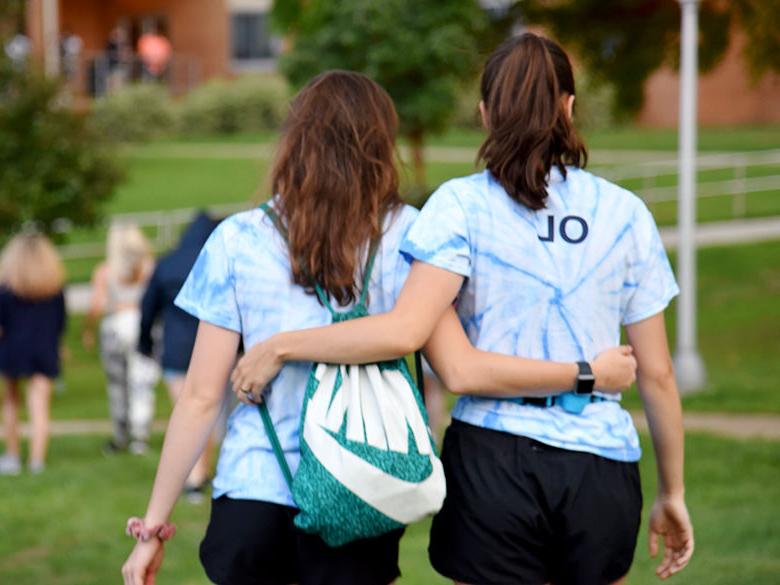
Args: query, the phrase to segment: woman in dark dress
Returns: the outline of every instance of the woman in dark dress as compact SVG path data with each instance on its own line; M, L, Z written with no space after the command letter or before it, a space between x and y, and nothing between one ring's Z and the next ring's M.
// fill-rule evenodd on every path
M27 404L32 427L29 457L29 471L38 473L44 470L49 434L49 408L53 381L60 373L59 343L65 326L64 281L64 268L55 248L44 235L27 233L15 236L6 246L0 260L0 372L4 380L3 414L5 453L0 459L0 475L18 475L21 471L20 449L18 425L21 396L21 380L27 379Z

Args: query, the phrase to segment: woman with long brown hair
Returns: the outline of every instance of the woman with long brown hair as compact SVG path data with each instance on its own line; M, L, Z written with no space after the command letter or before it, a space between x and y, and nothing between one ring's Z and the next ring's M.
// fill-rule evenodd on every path
M415 263L391 312L308 331L281 333L250 349L232 376L238 389L262 390L287 360L312 360L328 363L357 363L395 358L426 344L426 352L438 373L455 380L447 385L472 385L469 361L441 359L446 346L433 343L447 329L456 335L460 327L447 318L453 302L471 341L481 350L579 363L577 382L528 397L506 399L467 390L456 406L442 448L448 495L432 526L430 556L436 571L460 583L605 584L622 581L631 566L640 522L642 498L637 465L642 450L630 414L590 376L590 358L618 341L623 326L638 362L638 383L656 453L659 491L648 524L650 549L654 556L661 536L666 551L656 573L663 579L683 569L693 553L693 533L684 498L682 416L662 313L678 289L651 213L636 195L585 171L586 151L573 126L574 78L569 58L558 44L528 32L505 42L489 58L483 71L480 106L487 135L479 153L487 168L483 172L446 182L430 198L400 247Z
M157 571L162 560L162 541L173 533L167 522L177 496L217 417L225 383L233 366L240 339L248 348L279 332L329 324L331 315L314 294L315 284L325 290L332 303L347 308L357 303L370 242L378 240L368 290L368 310L372 315L392 310L410 267L399 249L418 212L400 201L395 160L396 113L389 95L366 76L354 72L330 71L311 80L293 100L271 174L274 195L270 204L290 235L286 244L263 208L230 216L217 228L204 247L175 303L201 320L184 388L170 421L150 502L144 519L131 519L130 528L139 541L122 570L127 585L141 585ZM304 533L293 526L296 507L256 407L241 403L231 415L214 480L211 519L199 553L209 579L221 585L263 584L386 585L398 577L398 531L331 549L317 536ZM574 383L577 365L527 360L475 351L467 354L468 364L452 365L473 372L472 383L462 379L459 389L519 394L523 388L553 388ZM300 457L298 429L311 363L285 364L265 400L289 466L295 471ZM626 348L614 348L594 363L598 378L615 392L633 380L634 361ZM448 317L451 327L438 341L452 349L446 361L458 361L471 349L453 311Z

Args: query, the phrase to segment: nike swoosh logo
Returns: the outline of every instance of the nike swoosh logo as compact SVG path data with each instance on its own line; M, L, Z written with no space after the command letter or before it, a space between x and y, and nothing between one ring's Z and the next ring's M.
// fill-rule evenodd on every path
M350 491L390 518L404 524L414 522L440 510L446 493L446 486L442 464L433 451L429 434L418 403L407 380L399 370L380 370L376 364L343 366L320 364L314 374L319 383L308 405L304 422L303 437L314 455L323 467ZM412 482L394 477L351 451L335 437L343 426L346 417L346 440L372 446L381 450L409 454L409 428L417 451L430 460L431 473L422 482ZM333 391L340 373L341 386Z

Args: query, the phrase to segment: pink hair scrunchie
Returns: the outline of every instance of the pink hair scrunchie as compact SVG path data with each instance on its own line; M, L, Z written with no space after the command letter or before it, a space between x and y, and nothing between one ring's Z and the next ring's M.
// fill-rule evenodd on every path
M132 517L127 520L126 534L132 537L139 542L146 542L152 538L155 537L164 542L172 538L175 534L176 530L176 526L171 523L164 523L151 527L147 527L142 519L137 517Z

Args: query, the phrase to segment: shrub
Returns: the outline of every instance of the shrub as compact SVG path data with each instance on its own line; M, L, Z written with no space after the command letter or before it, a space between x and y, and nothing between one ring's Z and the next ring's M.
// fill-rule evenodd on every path
M460 128L473 129L480 129L482 126L478 106L480 100L479 83L479 79L475 78L472 82L465 84L460 90L457 96L456 107L452 121L453 125Z
M110 198L122 176L122 171L104 140L94 130L84 117L65 106L58 81L45 79L32 72L8 73L0 77L0 194L0 240L25 224L32 223L49 233L62 221L74 225L93 225L100 219L103 204Z
M235 132L273 130L278 129L286 116L290 94L290 90L287 84L279 75L246 75L233 80L216 79L209 82L195 89L186 96L179 105L179 128L184 134L197 135L227 134Z
M614 104L615 98L615 92L613 87L607 84L598 82L586 70L580 70L577 74L577 95L575 103L575 121L578 128L585 130L610 128L616 125L620 120L616 117Z
M167 91L164 87L156 84L147 83L127 86L116 92L95 100L93 108L93 118L96 129L107 137L120 141L143 141L172 132L176 125L174 109Z

